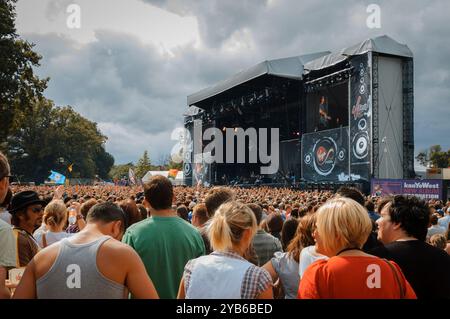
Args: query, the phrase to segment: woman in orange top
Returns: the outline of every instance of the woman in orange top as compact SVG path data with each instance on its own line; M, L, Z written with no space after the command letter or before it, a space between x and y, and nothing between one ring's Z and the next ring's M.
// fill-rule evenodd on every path
M317 212L317 227L315 235L318 251L331 259L317 261L309 266L301 279L298 292L298 298L305 299L329 299L333 298L348 299L396 299L401 298L416 299L416 295L397 264L365 253L361 249L372 229L372 224L368 213L362 206L352 199L339 197L326 202Z

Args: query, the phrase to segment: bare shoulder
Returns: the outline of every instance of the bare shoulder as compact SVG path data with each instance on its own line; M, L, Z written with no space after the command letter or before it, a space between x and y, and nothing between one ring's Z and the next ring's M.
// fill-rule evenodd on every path
M54 263L59 253L61 247L59 242L47 247L41 250L34 256L35 272L37 279L44 275L51 267Z
M135 252L130 246L115 239L111 238L104 243L101 248L101 254L108 258L116 259L120 259L122 263L128 260L127 258L133 257L137 254Z

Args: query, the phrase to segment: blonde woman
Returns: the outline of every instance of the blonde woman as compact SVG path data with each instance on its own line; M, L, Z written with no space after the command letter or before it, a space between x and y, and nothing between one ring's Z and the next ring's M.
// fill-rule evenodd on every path
M213 251L210 255L203 256L189 261L185 267L178 294L178 299L267 299L272 298L272 281L269 273L265 270L252 264L243 258L257 230L256 219L252 211L244 204L232 201L221 205L216 212L208 228L208 234Z
M381 259L372 255L364 253L361 249L372 229L372 224L366 210L354 200L347 198L336 198L329 201L319 208L317 215L317 228L315 232L315 237L318 251L331 259L317 261L308 267L300 281L298 297L304 299L329 299L333 298L348 299L397 299L401 298L416 299L416 295L400 269L394 262Z
M45 208L43 216L43 223L45 226L46 231L40 232L35 232L34 236L41 248L44 248L67 237L69 237L73 234L66 233L64 230L67 220L67 210L66 206L62 200L52 200ZM79 227L84 227L84 220L79 218L78 221Z

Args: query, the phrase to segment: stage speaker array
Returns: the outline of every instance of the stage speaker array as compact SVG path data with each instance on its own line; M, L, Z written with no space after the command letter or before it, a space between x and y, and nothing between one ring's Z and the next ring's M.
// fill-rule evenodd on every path
M322 181L344 181L348 179L349 175L349 161L348 138L349 134L348 127L339 128L306 134L302 135L302 175L305 180Z

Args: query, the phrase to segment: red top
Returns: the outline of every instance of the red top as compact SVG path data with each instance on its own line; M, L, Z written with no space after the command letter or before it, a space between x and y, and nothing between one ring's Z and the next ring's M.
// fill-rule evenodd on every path
M401 297L401 289L393 271L386 261L377 257L353 256L336 256L326 260L318 260L309 266L300 281L298 293L298 298L303 299L331 299L335 298L342 299L397 299ZM403 287L404 294L403 298L410 299L417 299L415 292L407 281L398 265L392 261L389 261L396 271L398 279Z

